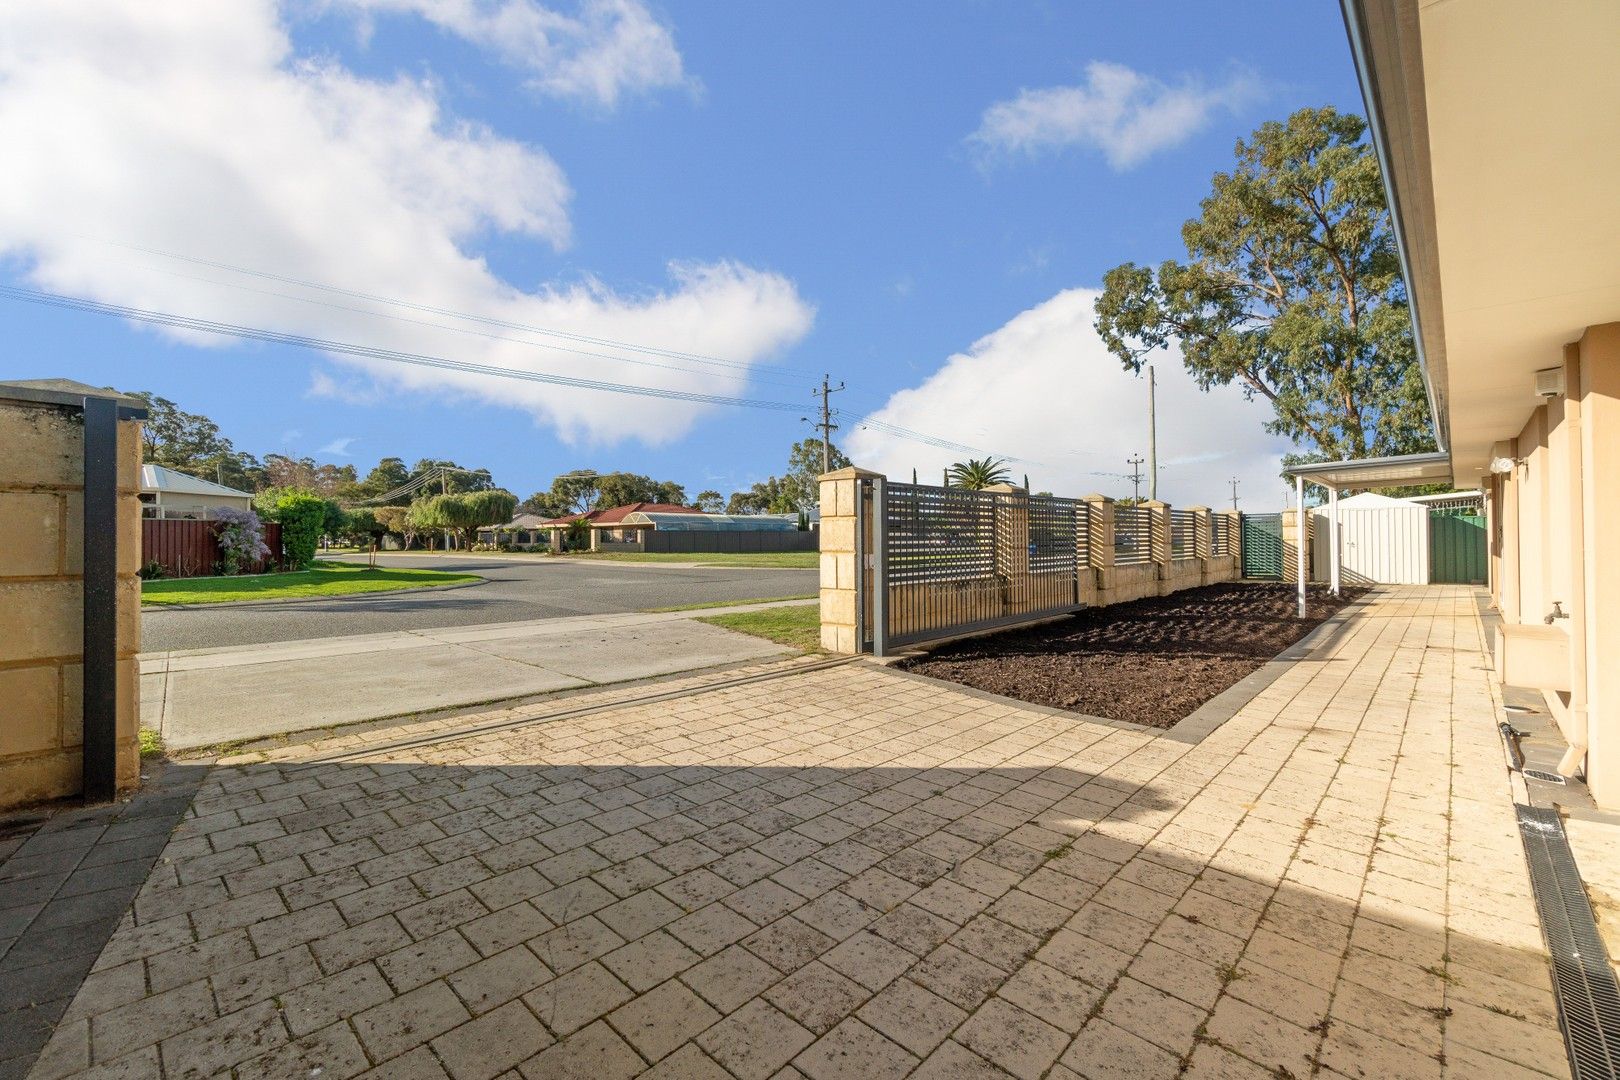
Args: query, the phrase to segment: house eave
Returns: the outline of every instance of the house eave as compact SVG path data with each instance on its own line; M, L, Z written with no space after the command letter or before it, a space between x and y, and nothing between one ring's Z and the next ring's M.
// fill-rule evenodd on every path
M1422 56L1418 6L1415 0L1340 0L1354 65L1368 114L1369 132L1380 167L1408 299L1417 357L1422 373L1437 449L1450 451L1447 361Z

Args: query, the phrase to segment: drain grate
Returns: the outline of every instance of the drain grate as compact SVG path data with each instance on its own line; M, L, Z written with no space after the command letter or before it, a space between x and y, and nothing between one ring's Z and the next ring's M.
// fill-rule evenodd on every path
M1559 785L1566 785L1566 778L1559 774L1542 770L1530 769L1523 769L1522 774L1526 777L1547 783Z
M1620 1076L1620 993L1558 815L1554 810L1535 807L1516 806L1536 903L1553 966L1558 1007L1574 1080L1617 1080Z

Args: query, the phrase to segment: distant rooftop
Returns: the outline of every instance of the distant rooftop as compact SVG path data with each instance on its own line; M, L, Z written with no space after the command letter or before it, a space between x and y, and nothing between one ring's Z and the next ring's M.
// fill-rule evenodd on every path
M142 466L141 491L242 498L253 498L252 493L242 491L158 465L147 464Z
M702 512L690 507L650 502L638 502L606 509L594 510L579 514L562 516L544 521L542 525L567 525L581 519L592 525L608 525L622 523L627 516L637 513L683 514L697 515Z

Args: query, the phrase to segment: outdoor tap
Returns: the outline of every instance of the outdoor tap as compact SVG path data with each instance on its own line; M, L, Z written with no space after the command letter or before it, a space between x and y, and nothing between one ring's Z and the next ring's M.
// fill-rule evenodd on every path
M1563 611L1560 601L1553 601L1553 611L1544 617L1544 624L1551 626L1556 619L1566 619L1570 618L1569 614Z

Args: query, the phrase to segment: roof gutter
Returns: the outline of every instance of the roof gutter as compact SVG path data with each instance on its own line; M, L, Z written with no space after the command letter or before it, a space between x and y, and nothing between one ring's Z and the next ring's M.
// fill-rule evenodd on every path
M1380 168L1402 273L1406 288L1416 356L1422 373L1431 420L1431 430L1438 450L1449 453L1449 436L1444 409L1425 349L1423 329L1409 251L1409 242L1399 194L1395 184L1383 100L1379 90L1377 74L1366 40L1365 0L1339 0L1357 77L1368 112L1369 132ZM1372 0L1385 3L1393 10L1392 0Z

